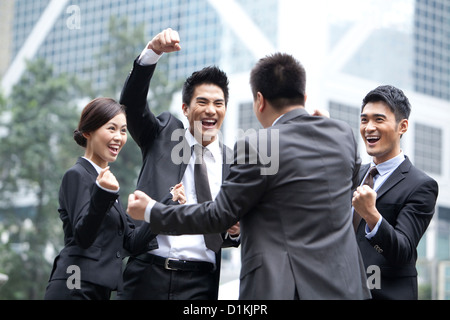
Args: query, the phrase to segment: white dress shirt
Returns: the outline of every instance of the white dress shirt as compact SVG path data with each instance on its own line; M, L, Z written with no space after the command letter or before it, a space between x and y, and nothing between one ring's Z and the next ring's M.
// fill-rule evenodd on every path
M157 239L159 248L150 251L151 253L159 256L193 261L207 261L215 264L215 253L206 247L203 234L196 235L181 235L177 236L167 235L157 235ZM213 199L218 195L222 182L222 169L223 161L222 154L218 140L217 138L205 148L204 158L207 168L209 182L211 193ZM196 157L194 152L193 152L181 182L184 186L186 197L186 204L196 204L197 200L194 179L194 165ZM186 130L185 138L191 147L197 143L195 139L192 135L189 130ZM152 206L147 208L149 212Z
M102 169L102 168L96 164L91 160L83 156L84 157L81 157L90 162L97 172L97 174L101 174L100 173ZM114 190L103 187L99 184L98 180L96 180L96 183L98 187L106 191L113 193L118 193L120 189ZM116 201L117 203L117 200Z

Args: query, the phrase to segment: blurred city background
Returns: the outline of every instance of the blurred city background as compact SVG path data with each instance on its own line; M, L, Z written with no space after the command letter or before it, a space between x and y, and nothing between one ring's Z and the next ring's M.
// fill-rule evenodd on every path
M156 114L168 109L181 115L180 84L194 71L211 64L220 66L230 77L230 100L222 132L226 144L232 148L238 132L261 127L252 112L252 98L248 82L250 69L259 58L276 51L292 53L305 66L307 73L307 109L321 108L330 111L331 117L342 119L351 125L358 140L363 161L368 160L359 132L360 105L365 93L381 84L392 84L404 90L412 105L409 130L402 139L402 148L416 165L438 181L440 189L435 215L418 248L419 299L450 300L450 120L450 0L440 0L178 0L0 0L0 12L0 299L38 300L43 298L53 260L63 244L62 226L58 214L58 189L63 173L84 153L72 139L81 108L91 99L98 96L109 96L117 99L134 60L151 38L165 28L171 27L180 33L182 51L165 55L159 62L149 97ZM121 196L125 203L128 195L134 188L141 162L140 153L131 137L112 168L121 185ZM240 260L238 247L223 250L223 262L219 299L236 299L238 295Z

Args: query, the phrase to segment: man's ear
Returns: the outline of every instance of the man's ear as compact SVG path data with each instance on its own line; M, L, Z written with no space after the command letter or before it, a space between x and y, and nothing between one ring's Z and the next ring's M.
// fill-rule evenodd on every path
M188 112L188 107L184 102L182 105L182 108L184 116L186 116L187 118Z
M256 102L257 104L257 108L259 112L260 113L261 113L265 110L266 106L266 101L263 95L259 92L257 92Z
M408 119L402 119L399 124L399 133L402 135L407 132L409 124Z

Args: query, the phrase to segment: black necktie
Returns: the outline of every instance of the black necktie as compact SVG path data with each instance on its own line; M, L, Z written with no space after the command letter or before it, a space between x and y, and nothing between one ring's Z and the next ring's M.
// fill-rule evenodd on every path
M204 152L207 149L197 143L194 147L194 151L196 155L196 158L194 166L194 179L197 198L197 203L201 203L203 202L212 200L212 198L209 184L206 164L203 158ZM212 251L217 252L220 250L223 240L220 234L205 234L204 236L206 247Z
M370 170L363 183L363 185L367 185L371 188L373 189L374 184L373 180L374 178L378 173L376 166L373 166ZM361 220L361 216L359 214L356 210L354 210L353 217L353 224L355 233Z

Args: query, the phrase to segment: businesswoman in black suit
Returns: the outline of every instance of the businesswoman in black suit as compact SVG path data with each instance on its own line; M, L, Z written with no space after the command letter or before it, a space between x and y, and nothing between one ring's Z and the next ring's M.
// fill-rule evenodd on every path
M127 125L124 106L109 98L96 98L87 104L82 112L78 128L74 133L74 140L85 149L84 156L79 158L74 166L64 174L59 193L59 214L63 223L64 237L64 246L55 259L44 299L55 300L109 300L114 290L119 295L122 288L122 259L131 252L137 252L144 249L153 236L146 224L137 229L124 210L118 195L119 184L107 165L114 161L127 140Z

